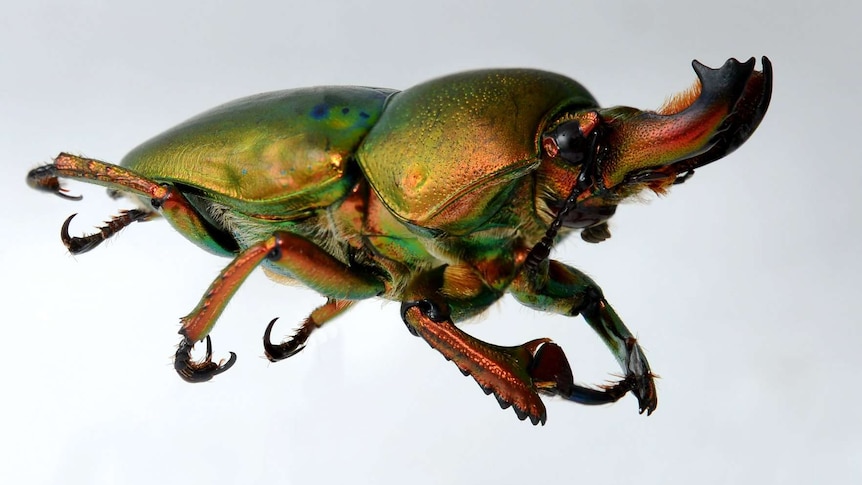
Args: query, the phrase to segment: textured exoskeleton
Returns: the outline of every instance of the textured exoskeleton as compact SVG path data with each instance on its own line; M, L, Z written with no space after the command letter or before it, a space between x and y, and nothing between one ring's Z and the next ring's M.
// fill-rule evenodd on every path
M361 87L320 87L274 92L237 100L201 114L137 147L118 165L62 153L50 164L30 171L28 183L70 199L58 178L85 180L137 198L141 207L119 214L95 235L70 237L67 218L60 235L72 253L88 251L130 223L162 215L188 239L208 251L233 258L183 322L175 369L186 381L204 381L232 366L236 356L218 364L211 360L209 333L227 302L249 273L260 264L275 279L296 280L322 294L327 301L311 313L294 336L276 345L269 339L275 319L265 330L265 353L274 362L301 351L313 330L347 310L355 301L377 296L402 302L401 315L411 333L420 336L521 418L544 423L547 414L539 393L551 394L588 405L614 402L630 391L637 397L641 412L651 413L658 405L652 372L640 347L592 280L575 268L548 258L553 243L577 230L588 243L609 238L607 222L621 201L646 189L660 193L688 179L696 168L728 155L751 135L768 109L772 83L771 64L764 57L762 71L756 71L754 58L744 63L731 59L717 70L693 63L699 82L655 112L624 107L600 108L586 88L564 76L531 69L478 70L442 77L403 91ZM454 325L485 310L507 292L529 307L569 316L582 315L618 359L625 377L613 385L590 387L576 384L562 349L545 337L509 348L482 342ZM195 342L207 339L207 357L198 363L189 356Z

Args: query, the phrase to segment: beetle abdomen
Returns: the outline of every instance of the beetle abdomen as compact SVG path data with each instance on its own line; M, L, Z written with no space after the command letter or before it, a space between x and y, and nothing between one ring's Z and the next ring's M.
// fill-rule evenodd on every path
M203 113L138 146L122 160L123 165L155 179L195 188L207 197L235 208L248 215L270 218L288 219L311 209L327 206L342 198L360 174L351 166L353 155L359 144L380 116L385 101L393 90L358 87L317 87L266 93L233 101Z
M495 214L515 185L514 181L534 169L539 161L539 135L550 121L564 108L578 109L595 106L596 102L587 90L574 80L548 72L525 69L496 69L465 72L432 80L392 96L379 120L359 149L359 162L365 175L383 202L401 219L418 226L458 235L469 233Z

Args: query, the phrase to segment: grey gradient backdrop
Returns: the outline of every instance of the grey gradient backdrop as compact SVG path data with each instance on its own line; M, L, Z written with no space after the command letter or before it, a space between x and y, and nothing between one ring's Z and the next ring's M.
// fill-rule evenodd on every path
M0 483L562 483L859 483L862 472L860 423L859 246L860 13L853 2L522 2L226 2L222 1L70 2L32 0L5 4L0 22L0 113L3 303L0 361ZM754 138L730 158L705 168L668 197L623 207L613 221L614 239L595 247L573 240L554 254L596 278L631 329L640 337L660 379L660 407L652 417L638 416L634 398L594 409L551 399L548 426L536 428L519 421L402 326L397 305L370 300L314 335L303 354L274 366L263 360L260 338L268 319L280 315L284 334L323 299L305 290L278 286L257 271L237 294L213 333L216 354L239 353L237 366L211 383L191 386L179 380L171 367L179 316L189 312L226 260L202 253L161 222L137 225L90 254L72 258L58 240L59 225L71 212L80 212L72 231L87 231L125 205L107 199L102 189L71 184L86 199L76 204L26 189L24 173L63 150L116 162L137 143L204 109L246 94L306 85L355 84L405 88L431 77L477 67L526 66L554 70L580 79L602 103L650 108L691 83L693 57L715 67L731 56L744 58L766 54L775 62L775 91L771 110ZM601 383L617 370L609 353L581 320L537 314L507 298L467 331L504 345L550 335L566 348L579 380Z

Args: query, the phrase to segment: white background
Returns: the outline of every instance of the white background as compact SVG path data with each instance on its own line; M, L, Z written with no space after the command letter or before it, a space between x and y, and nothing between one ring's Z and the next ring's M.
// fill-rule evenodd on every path
M852 2L582 2L364 2L207 1L79 2L30 0L4 6L0 24L0 150L2 157L2 299L6 317L0 326L0 483L26 483L414 483L859 483L862 479L862 427L860 423L860 163L859 12ZM639 416L632 396L612 406L590 408L550 399L546 427L520 422L403 327L396 304L368 301L313 336L303 354L273 366L262 358L261 335L271 317L282 317L276 333L285 334L323 299L305 290L278 286L257 272L242 286L213 333L216 356L239 353L237 366L207 385L182 383L171 368L179 317L191 310L226 260L203 253L160 222L135 225L94 252L72 258L58 239L63 218L80 211L71 231L80 235L127 205L109 200L101 188L69 184L85 201L74 203L26 189L24 174L63 150L116 162L134 145L200 111L247 94L307 85L352 84L404 88L442 74L479 67L522 66L553 70L580 79L602 103L652 108L693 81L692 58L710 65L766 54L775 62L774 103L760 129L739 152L704 169L668 197L623 207L613 221L611 241L595 246L572 240L554 254L593 276L643 345L660 379L660 405L653 417ZM614 360L582 320L533 313L507 298L467 331L494 343L513 344L548 335L564 346L579 380L600 383L618 371Z

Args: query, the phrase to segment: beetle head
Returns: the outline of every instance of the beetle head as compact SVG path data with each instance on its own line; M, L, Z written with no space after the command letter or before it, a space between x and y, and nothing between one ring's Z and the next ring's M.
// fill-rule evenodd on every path
M567 181L572 190L569 200L549 204L562 224L571 227L587 227L610 217L620 201L647 188L662 194L672 185L683 182L699 167L721 158L735 150L752 134L764 116L771 97L772 79L771 62L763 57L763 71L755 71L754 57L743 63L731 58L719 69L711 69L696 61L692 63L698 79L692 88L673 97L658 111L642 111L634 108L620 107L575 112L562 116L542 137L542 148L548 156L580 167L576 179Z

